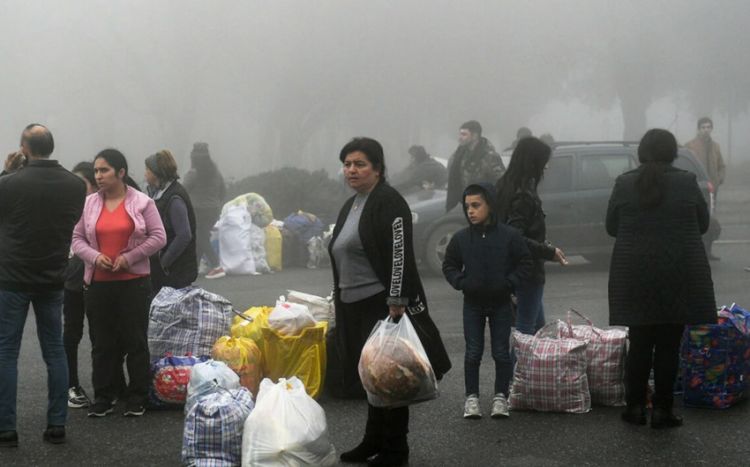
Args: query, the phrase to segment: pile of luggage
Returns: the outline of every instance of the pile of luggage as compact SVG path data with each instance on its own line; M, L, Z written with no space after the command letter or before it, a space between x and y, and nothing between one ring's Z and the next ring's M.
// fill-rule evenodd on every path
M285 459L306 459L309 465L331 465L336 459L333 447L328 440L325 413L314 399L322 390L326 361L326 334L333 311L331 300L290 290L289 301L281 297L275 307L253 307L240 315L225 298L196 287L183 289L163 288L152 302L148 334L152 363L152 380L149 399L152 408L184 407L186 416L183 440L183 463L193 465L213 462L249 465L277 465Z

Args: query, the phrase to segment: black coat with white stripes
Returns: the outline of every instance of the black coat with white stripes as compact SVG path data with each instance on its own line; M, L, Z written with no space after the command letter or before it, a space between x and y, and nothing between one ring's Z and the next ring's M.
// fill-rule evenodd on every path
M388 305L404 305L406 309L438 378L445 374L452 366L438 330L428 313L428 308L422 284L417 269L412 240L412 224L411 211L405 200L396 190L386 183L382 182L377 185L369 195L362 212L358 228L359 236L367 257L376 275L385 288ZM354 201L354 196L344 204L339 214L329 247L329 253L345 222ZM339 293L339 279L333 256L331 253L332 268L334 279L334 293L337 301Z

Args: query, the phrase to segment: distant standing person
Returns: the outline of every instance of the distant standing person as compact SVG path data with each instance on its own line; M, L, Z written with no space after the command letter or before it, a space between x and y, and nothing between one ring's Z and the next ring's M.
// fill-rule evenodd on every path
M123 154L116 149L105 149L94 158L95 176L100 191L87 197L83 215L73 231L73 252L84 261L85 305L88 317L92 344L92 375L95 400L88 413L88 417L104 417L113 411L118 390L115 369L125 354L129 380L125 416L143 416L148 391L150 362L147 335L152 288L149 276L150 272L149 258L166 245L166 235L158 211L152 199L129 185L128 164Z
M504 172L505 168L501 158L493 146L482 134L482 128L479 122L473 120L463 123L459 130L459 145L454 153L450 158L448 164L448 183L446 199L446 211L449 211L462 201L463 191L468 185L483 182L495 184Z
M219 259L210 242L210 233L215 223L219 218L226 195L226 188L224 180L209 152L208 144L203 142L196 142L193 147L191 154L191 168L185 176L183 185L190 197L195 212L196 224L196 239L197 261L205 257L209 267L209 271L205 278L212 279L220 278L226 275L220 264Z
M520 231L534 260L534 267L530 279L524 282L515 293L517 300L517 312L516 327L518 331L527 334L535 334L545 323L543 296L545 280L544 261L556 261L563 265L568 265L567 260L562 250L552 245L546 238L545 214L542 208L542 203L537 191L550 158L551 148L536 137L528 137L519 141L512 154L507 171L497 183L497 202L499 219Z
M155 294L164 286L175 288L183 288L192 284L197 277L198 268L196 250L196 220L190 197L184 187L180 184L176 161L170 151L162 150L145 159L145 177L148 184L148 193L155 203L165 228L167 239L166 246L151 258L151 280Z
M708 117L701 117L697 123L697 136L685 145L695 156L700 162L706 170L710 181L714 188L714 204L718 199L718 193L720 185L724 182L726 169L719 144L710 137L713 130L713 121ZM714 218L706 236L704 236L704 243L708 257L710 260L719 260L719 258L713 254L712 247L714 241L718 238L720 231L720 227Z
M409 148L409 153L411 157L411 163L401 172L395 176L391 184L396 189L403 195L426 189L443 188L447 181L447 170L445 166L428 154L424 147L419 145L414 145Z
M714 292L710 269L701 239L709 224L708 208L693 173L675 168L671 165L677 156L677 144L673 135L666 130L651 129L643 137L637 150L641 167L618 176L609 203L606 219L606 231L616 239L612 255L609 279L609 300L610 324L628 326L630 345L626 363L625 376L627 409L621 414L624 421L635 424L646 424L646 410L648 378L653 366L655 385L651 423L652 428L676 427L682 425L682 418L673 414L673 384L678 371L679 349L684 326L688 324L716 323L716 312Z
M22 132L20 158L25 159L25 169L0 177L0 447L14 447L18 445L16 406L17 395L18 357L30 303L35 313L37 337L47 369L48 385L47 427L43 433L44 441L56 444L65 442L65 427L67 415L68 373L63 337L62 312L64 294L64 274L68 259L73 228L81 215L86 195L86 184L54 160L48 159L54 149L53 135L41 124L30 124Z
M517 130L516 137L509 147L505 150L511 150L515 149L520 141L525 138L532 137L533 135L532 131L527 127L521 127Z

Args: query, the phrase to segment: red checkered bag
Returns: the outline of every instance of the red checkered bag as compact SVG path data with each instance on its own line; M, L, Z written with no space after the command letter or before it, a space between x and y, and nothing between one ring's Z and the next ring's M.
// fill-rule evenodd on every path
M558 319L556 329L545 328L545 337L559 337L580 339L588 343L586 349L587 373L592 404L606 406L625 406L624 370L628 335L627 330L614 328L605 330L595 327L590 319L572 308L567 314L567 323ZM585 325L572 325L573 313L585 321ZM549 335L550 330L554 336Z
M540 333L555 333L556 323L551 323L541 330L534 336L523 334L517 331L513 331L513 347L517 359L509 401L511 409L516 410L527 409L541 411L579 413L587 413L591 407L588 380L586 373L586 342L577 338L541 337Z

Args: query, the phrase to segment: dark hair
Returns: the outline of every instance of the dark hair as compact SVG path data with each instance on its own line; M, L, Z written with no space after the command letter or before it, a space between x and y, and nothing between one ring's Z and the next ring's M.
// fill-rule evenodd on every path
M28 124L22 133L21 143L26 143L31 153L31 155L39 157L48 157L54 150L54 140L50 131L43 125L36 123ZM31 131L37 128L41 128L41 131Z
M466 122L461 125L460 129L465 129L472 133L477 135L480 136L482 135L482 127L481 125L478 121L472 120Z
M710 123L713 128L714 125L712 119L708 117L701 117L697 122L697 127L699 130L701 126L706 123Z
M159 179L160 183L165 183L179 179L177 164L172 154L169 150L164 149L146 158L145 163L146 167Z
M141 191L139 185L128 175L128 166L126 158L119 150L111 148L103 150L94 158L94 162L98 159L103 159L118 173L122 168L125 171L124 182L136 190Z
M409 154L420 160L423 159L429 158L429 155L424 147L420 145L413 145L408 149Z
M374 139L366 137L355 137L342 148L340 152L339 158L342 163L345 161L347 155L359 151L366 155L367 159L380 174L378 183L382 183L386 181L386 167L384 157L384 153L382 145Z
M528 137L533 136L533 134L531 130L527 127L521 127L517 130L516 135L516 137L520 139Z
M94 187L98 186L97 185L94 170L94 166L92 162L87 161L83 161L76 164L73 168L71 172L79 174Z
M551 154L551 148L539 139L533 136L520 139L512 153L510 162L506 171L496 184L498 199L497 207L500 219L506 219L513 195L520 189L531 189L535 193L539 183L543 177L544 169L549 161Z
M677 157L677 141L671 132L661 129L651 129L646 132L639 143L638 152L638 157L642 167L636 183L639 196L639 202L642 207L649 208L659 205L663 198L664 174L666 167L672 163Z

